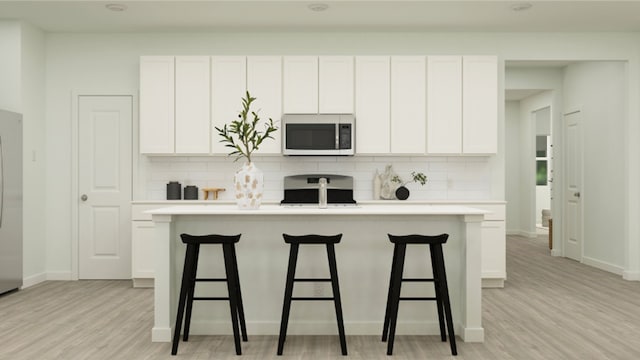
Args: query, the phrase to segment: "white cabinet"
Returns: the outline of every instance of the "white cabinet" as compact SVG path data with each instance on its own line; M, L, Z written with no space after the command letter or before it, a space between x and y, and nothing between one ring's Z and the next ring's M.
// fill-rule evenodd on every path
M497 153L497 143L498 77L497 56L463 56L463 100L462 104L463 122L463 144L462 149L465 154L488 154Z
M502 204L464 204L471 207L478 208L489 211L481 225L482 244L481 251L482 286L486 288L503 287L506 279L506 216L505 218L506 205Z
M281 154L281 137L282 131L280 122L282 115L282 58L278 56L249 56L247 59L247 89L250 93L256 99L252 105L252 109L257 110L262 123L258 125L261 131L264 131L264 126L271 117L279 130L271 134L274 139L267 139L259 146L258 154Z
M318 113L318 57L314 56L285 56L283 59L283 90L284 96L283 113Z
M208 154L210 150L211 133L210 120L210 98L209 94L210 84L210 56L180 56L175 58L175 154Z
M398 154L425 154L426 126L426 58L422 56L393 56L391 60L391 153Z
M155 227L150 215L144 213L144 211L162 207L158 205L138 205L134 204L132 207L132 276L134 287L153 287L155 274L154 271L154 247Z
M352 56L319 56L319 113L350 114L354 112L354 65Z
M427 60L427 154L458 154L462 152L462 58L458 56L429 56Z
M493 154L497 152L497 111L498 107L497 98L498 90L497 57L493 56L429 56L427 70L427 153L432 154Z
M211 92L212 152L215 154L227 154L228 150L223 143L220 142L221 138L215 128L216 127L220 128L231 121L236 119L242 108L242 103L241 99L245 97L247 88L246 65L246 57L242 56L215 56L211 58Z
M357 154L384 154L390 152L390 58L386 56L364 56L356 58L355 89L356 93L355 104L356 128L356 138L355 142Z
M174 56L143 56L140 60L140 116L139 120L140 138L140 152L146 154L169 154L174 153L175 146L174 141L175 121L174 100Z

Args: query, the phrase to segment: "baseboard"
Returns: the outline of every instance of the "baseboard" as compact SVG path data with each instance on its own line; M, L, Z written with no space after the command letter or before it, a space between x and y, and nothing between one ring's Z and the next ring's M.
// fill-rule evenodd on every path
M552 249L551 251L551 255L555 257L559 257L563 255L562 254L560 250L558 249Z
M23 282L22 289L24 289L38 284L43 282L47 280L47 276L46 273L41 273L33 275L23 278Z
M461 332L459 332L464 342L484 342L484 328L466 328Z
M170 342L172 338L171 336L172 334L172 328L169 327L165 328L157 327L153 327L152 330L152 342Z
M535 238L537 237L537 233L535 232L529 232L522 230L507 230L505 235L518 236L526 237L531 238Z
M154 280L156 279L150 278L133 278L132 280L134 289L135 288L154 288Z
M595 259L587 257L583 257L582 262L583 263L590 266L609 272L619 275L623 275L623 268L619 266Z
M483 278L482 281L482 288L504 288L504 279L500 278Z
M335 319L331 321L290 321L288 325L287 335L336 335L336 324ZM416 321L399 321L397 327L396 334L401 335L437 335L440 333L438 320L418 322ZM226 319L221 321L209 320L198 320L192 320L190 333L196 335L213 335L232 334L231 324ZM383 327L383 321L361 322L344 322L345 332L350 335L380 335ZM251 329L251 334L258 335L278 335L280 327L279 321L248 321L246 327ZM456 324L456 328L460 328L460 324Z
M57 281L68 281L72 280L71 272L65 272L67 271L63 272L47 272L46 275L46 280Z
M622 275L623 279L631 281L640 281L640 271L623 271Z

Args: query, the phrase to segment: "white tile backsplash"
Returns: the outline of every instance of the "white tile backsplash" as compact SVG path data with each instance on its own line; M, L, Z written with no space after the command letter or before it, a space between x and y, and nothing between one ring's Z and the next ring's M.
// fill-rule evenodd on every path
M400 177L408 179L412 171L424 172L429 179L425 186L415 183L408 183L411 200L489 200L491 196L491 173L488 157L422 157L418 156L404 157L399 156L387 157L380 156L326 157L296 157L258 156L253 160L265 175L265 186L264 199L270 201L282 200L283 194L283 176L310 173L331 173L354 176L354 196L356 200L373 200L373 178L376 170L382 174L387 164L391 164ZM146 188L139 193L146 194L146 199L138 200L162 200L166 198L166 184L170 181L179 181L183 186L194 185L200 187L220 187L228 189L221 193L219 199L226 200L233 200L233 174L242 165L241 161L234 162L232 158L220 156L195 157L150 157L144 162L146 178ZM201 190L199 196L203 199Z

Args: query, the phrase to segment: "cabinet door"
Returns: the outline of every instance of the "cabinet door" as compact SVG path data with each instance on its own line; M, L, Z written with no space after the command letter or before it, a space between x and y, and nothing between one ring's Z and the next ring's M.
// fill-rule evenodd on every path
M463 123L463 145L462 149L465 154L497 154L497 129L498 89L497 56L464 56L463 61L463 95L462 110L464 118Z
M132 221L132 277L140 279L145 278L154 278L154 242L155 230L153 221Z
M211 131L210 112L210 56L186 56L175 58L175 153L180 154L208 154L210 150Z
M495 279L502 280L506 279L506 233L504 221L484 221L481 226L482 240L481 254L482 274L482 279Z
M284 113L309 113L314 114L318 113L318 58L314 56L291 56L283 58L283 64L284 78L283 87Z
M428 56L427 63L427 154L460 154L462 150L462 58L458 56Z
M260 130L264 131L264 125L270 117L279 129L279 130L271 134L274 139L266 139L260 146L257 154L281 154L281 137L282 131L280 122L282 115L282 58L278 56L251 56L247 58L247 89L250 93L256 99L252 105L252 110L257 111L261 119Z
M146 154L166 154L174 152L174 81L174 57L168 56L143 56L140 60L140 117L139 122L140 152Z
M390 58L386 56L365 56L356 58L356 95L355 106L356 128L356 154L382 154L390 152Z
M391 152L395 154L425 154L426 132L426 58L422 56L391 57Z
M242 109L242 98L244 98L246 91L246 58L239 56L213 56L211 62L211 100L212 122L212 152L216 154L228 153L229 149L224 146L220 141L222 139L218 134L214 127L221 127L229 123L237 118Z
M321 56L319 59L319 113L350 114L354 112L354 80L353 57L349 56Z

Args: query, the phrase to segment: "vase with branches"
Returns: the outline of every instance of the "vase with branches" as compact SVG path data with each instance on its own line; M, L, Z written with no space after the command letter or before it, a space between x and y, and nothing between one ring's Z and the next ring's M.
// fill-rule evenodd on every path
M272 134L278 129L270 117L264 124L264 130L259 129L260 118L257 112L251 110L251 105L256 99L247 91L244 98L242 98L242 111L238 114L238 118L223 126L214 128L222 138L220 142L225 143L225 147L232 149L228 156L236 156L235 161L245 158L247 162L235 173L234 180L234 188L236 201L240 209L255 209L259 208L262 198L264 182L263 173L255 165L252 161L252 154L259 149L260 145L267 139L273 139Z
M399 187L397 188L395 193L397 198L401 200L406 200L409 196L410 193L406 186L408 183L413 182L420 183L423 187L428 180L425 174L421 172L412 171L410 180L405 181L397 175L396 175L391 178L391 181L399 184Z

